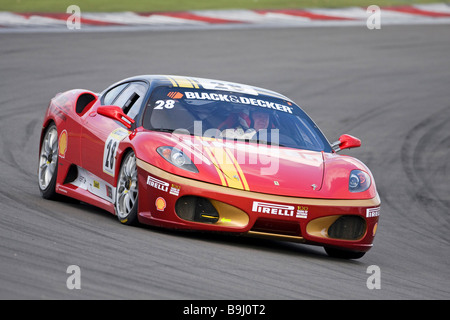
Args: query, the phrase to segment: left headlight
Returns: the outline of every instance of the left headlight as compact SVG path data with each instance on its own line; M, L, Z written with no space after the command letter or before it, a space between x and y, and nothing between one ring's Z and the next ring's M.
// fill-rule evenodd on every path
M369 174L363 171L359 170L352 170L350 174L349 181L349 191L352 192L361 192L365 191L370 187L371 183L371 179Z
M157 148L157 153L169 162L179 168L192 172L197 173L199 172L195 165L192 162L190 158L183 153L183 151L177 148L168 146L162 146Z

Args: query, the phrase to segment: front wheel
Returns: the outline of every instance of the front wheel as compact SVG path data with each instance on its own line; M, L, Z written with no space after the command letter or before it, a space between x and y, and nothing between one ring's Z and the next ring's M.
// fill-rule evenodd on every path
M116 190L115 205L116 214L120 222L124 224L131 225L137 223L138 195L138 182L135 152L131 151L125 155L120 168Z
M46 130L42 142L40 152L40 157L38 171L38 181L40 192L43 198L48 199L55 199L57 194L55 190L58 165L58 136L57 129L55 124L51 124Z

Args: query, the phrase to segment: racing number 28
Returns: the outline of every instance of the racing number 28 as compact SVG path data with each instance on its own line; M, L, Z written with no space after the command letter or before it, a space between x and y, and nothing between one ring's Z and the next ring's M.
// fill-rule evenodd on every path
M160 110L165 108L167 109L171 109L173 108L175 104L175 100L157 100L155 104L155 110Z
M107 156L106 154L104 166L109 169L111 170L115 167L114 166L115 153L117 145L117 141L111 140L109 140L109 142L106 147L107 151Z
M106 141L105 140L105 145L103 155L103 162L102 160L103 172L104 172L114 177L115 174L116 158L120 143L130 132L123 128L117 128L110 133Z

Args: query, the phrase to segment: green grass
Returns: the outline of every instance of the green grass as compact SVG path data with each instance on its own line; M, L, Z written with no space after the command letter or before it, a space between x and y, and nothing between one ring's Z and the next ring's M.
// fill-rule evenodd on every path
M375 4L381 7L386 6L401 5L419 3L432 3L444 0L333 0L335 1L327 0L0 0L0 11L27 12L66 12L67 7L71 5L75 5L79 6L82 12L103 12L126 11L146 12L163 11L179 11L192 10L215 9L269 9L292 8L336 7L358 6L365 7Z

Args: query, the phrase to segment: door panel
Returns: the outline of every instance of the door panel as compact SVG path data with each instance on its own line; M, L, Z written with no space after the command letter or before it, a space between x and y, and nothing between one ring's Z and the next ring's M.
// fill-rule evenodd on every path
M103 167L104 163L104 152L107 146L105 144L109 136L115 129L122 128L122 126L116 121L101 115L95 112L91 112L90 114L86 115L81 138L81 159L83 168L109 183L114 185L114 172L105 172ZM115 151L118 149L112 150L110 145L110 152L114 151L112 156L114 161ZM111 153L107 158L111 160Z
M116 156L119 144L130 132L121 124L117 121L97 113L96 110L99 106L97 103L90 112L83 116L83 129L81 139L81 160L83 168L114 186L115 174L117 170ZM128 86L120 85L105 93L109 101L113 101L113 104L122 108L127 115L134 117L139 111L143 103L144 96L148 89L146 84L142 82L131 82ZM112 96L117 93L117 97ZM120 87L122 90L116 89Z

